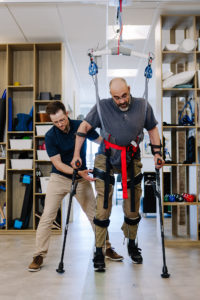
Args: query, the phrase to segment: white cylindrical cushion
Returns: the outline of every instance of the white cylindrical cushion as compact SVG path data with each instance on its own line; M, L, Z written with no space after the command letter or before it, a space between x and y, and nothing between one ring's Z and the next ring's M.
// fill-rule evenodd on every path
M169 71L167 71L162 74L162 79L165 80L173 75L173 72Z
M196 49L197 44L195 40L191 39L184 39L180 45L178 50L181 52L187 52L185 53L189 52L194 51L192 50Z
M185 84L191 81L195 74L195 71L185 71L171 76L165 80L163 82L163 88L172 88L177 85L184 84Z

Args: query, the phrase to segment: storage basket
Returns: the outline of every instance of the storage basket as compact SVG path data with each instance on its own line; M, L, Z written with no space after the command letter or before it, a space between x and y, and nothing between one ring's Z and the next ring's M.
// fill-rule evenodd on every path
M46 193L48 184L49 183L50 177L40 177L40 180L42 193Z
M36 132L37 136L44 136L48 130L50 130L53 125L36 125Z
M12 149L16 149L20 150L25 149L31 149L32 147L32 139L10 139L10 148Z
M38 160L43 160L50 161L50 159L48 155L46 150L37 150L37 156Z
M33 165L33 159L11 159L11 168L14 169L32 169Z

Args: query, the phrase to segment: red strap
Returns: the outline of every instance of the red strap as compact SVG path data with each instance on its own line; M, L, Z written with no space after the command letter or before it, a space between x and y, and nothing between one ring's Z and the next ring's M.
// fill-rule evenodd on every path
M106 150L107 149L111 148L110 147L121 151L121 160L122 176L122 180L123 196L124 199L128 199L127 184L127 177L126 160L126 146L119 146L115 144L113 144L105 140L104 141Z
M113 148L121 151L121 161L122 179L123 197L123 199L128 199L127 184L127 170L126 157L126 153L127 147L125 146L119 146L115 144L108 142L110 141L104 140L105 146L106 149ZM135 154L139 146L138 147L138 143L136 147L132 145L131 146L133 153ZM136 142L138 141L138 137L137 136ZM127 148L130 149L130 146Z

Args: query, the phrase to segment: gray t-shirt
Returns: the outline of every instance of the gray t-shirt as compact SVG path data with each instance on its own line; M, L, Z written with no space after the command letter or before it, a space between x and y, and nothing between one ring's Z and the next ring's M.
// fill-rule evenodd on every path
M155 118L151 105L148 102L145 122L144 124L145 112L145 100L141 98L135 98L131 97L130 101L130 105L128 111L121 111L115 103L112 98L100 100L100 104L101 114L106 132L111 135L111 142L116 144L120 146L128 146L133 140L135 141L138 135L142 133L144 128L148 131L152 129L156 126L158 122ZM88 114L85 119L94 129L98 127L101 128L101 124L97 110L97 106L95 105ZM121 151L118 150L112 151L111 164L117 167L121 167L121 158L120 160ZM100 153L105 149L101 144ZM127 157L127 161L129 162L131 157Z

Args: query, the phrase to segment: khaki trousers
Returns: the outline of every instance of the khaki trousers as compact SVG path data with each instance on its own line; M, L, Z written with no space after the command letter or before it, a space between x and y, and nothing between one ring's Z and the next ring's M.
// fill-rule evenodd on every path
M104 180L96 179L95 184L97 193L96 202L97 200L96 216L95 214L96 219L103 220L109 219L111 213L112 205L113 186L110 184L109 191L108 208L106 209L103 208L104 202ZM135 185L135 212L131 212L131 202L130 189L128 189L128 199L123 199L123 208L124 214L127 218L134 219L138 217L139 215L140 199L142 191L141 188L141 183ZM106 236L107 228L100 227L96 224L95 229L96 247L101 247L104 245ZM129 225L124 222L122 226L122 229L125 237L131 239L136 239L138 225ZM97 154L95 160L95 167L104 171L106 170L106 156L102 154ZM142 164L140 160L134 159L134 175L136 176L141 172ZM113 175L113 173L120 173L120 170L113 168L109 174ZM130 165L127 171L127 180L130 180Z
M44 210L39 223L36 234L36 250L34 254L34 258L39 255L45 257L48 251L51 233L52 224L55 219L57 215L58 210L64 197L71 191L72 180L64 176L52 172L48 185L46 194ZM84 179L80 179L79 178L75 197L79 203L82 209L85 213L94 231L94 225L93 220L95 213L96 202L91 184ZM106 245L107 248L111 247L110 243L107 240Z

